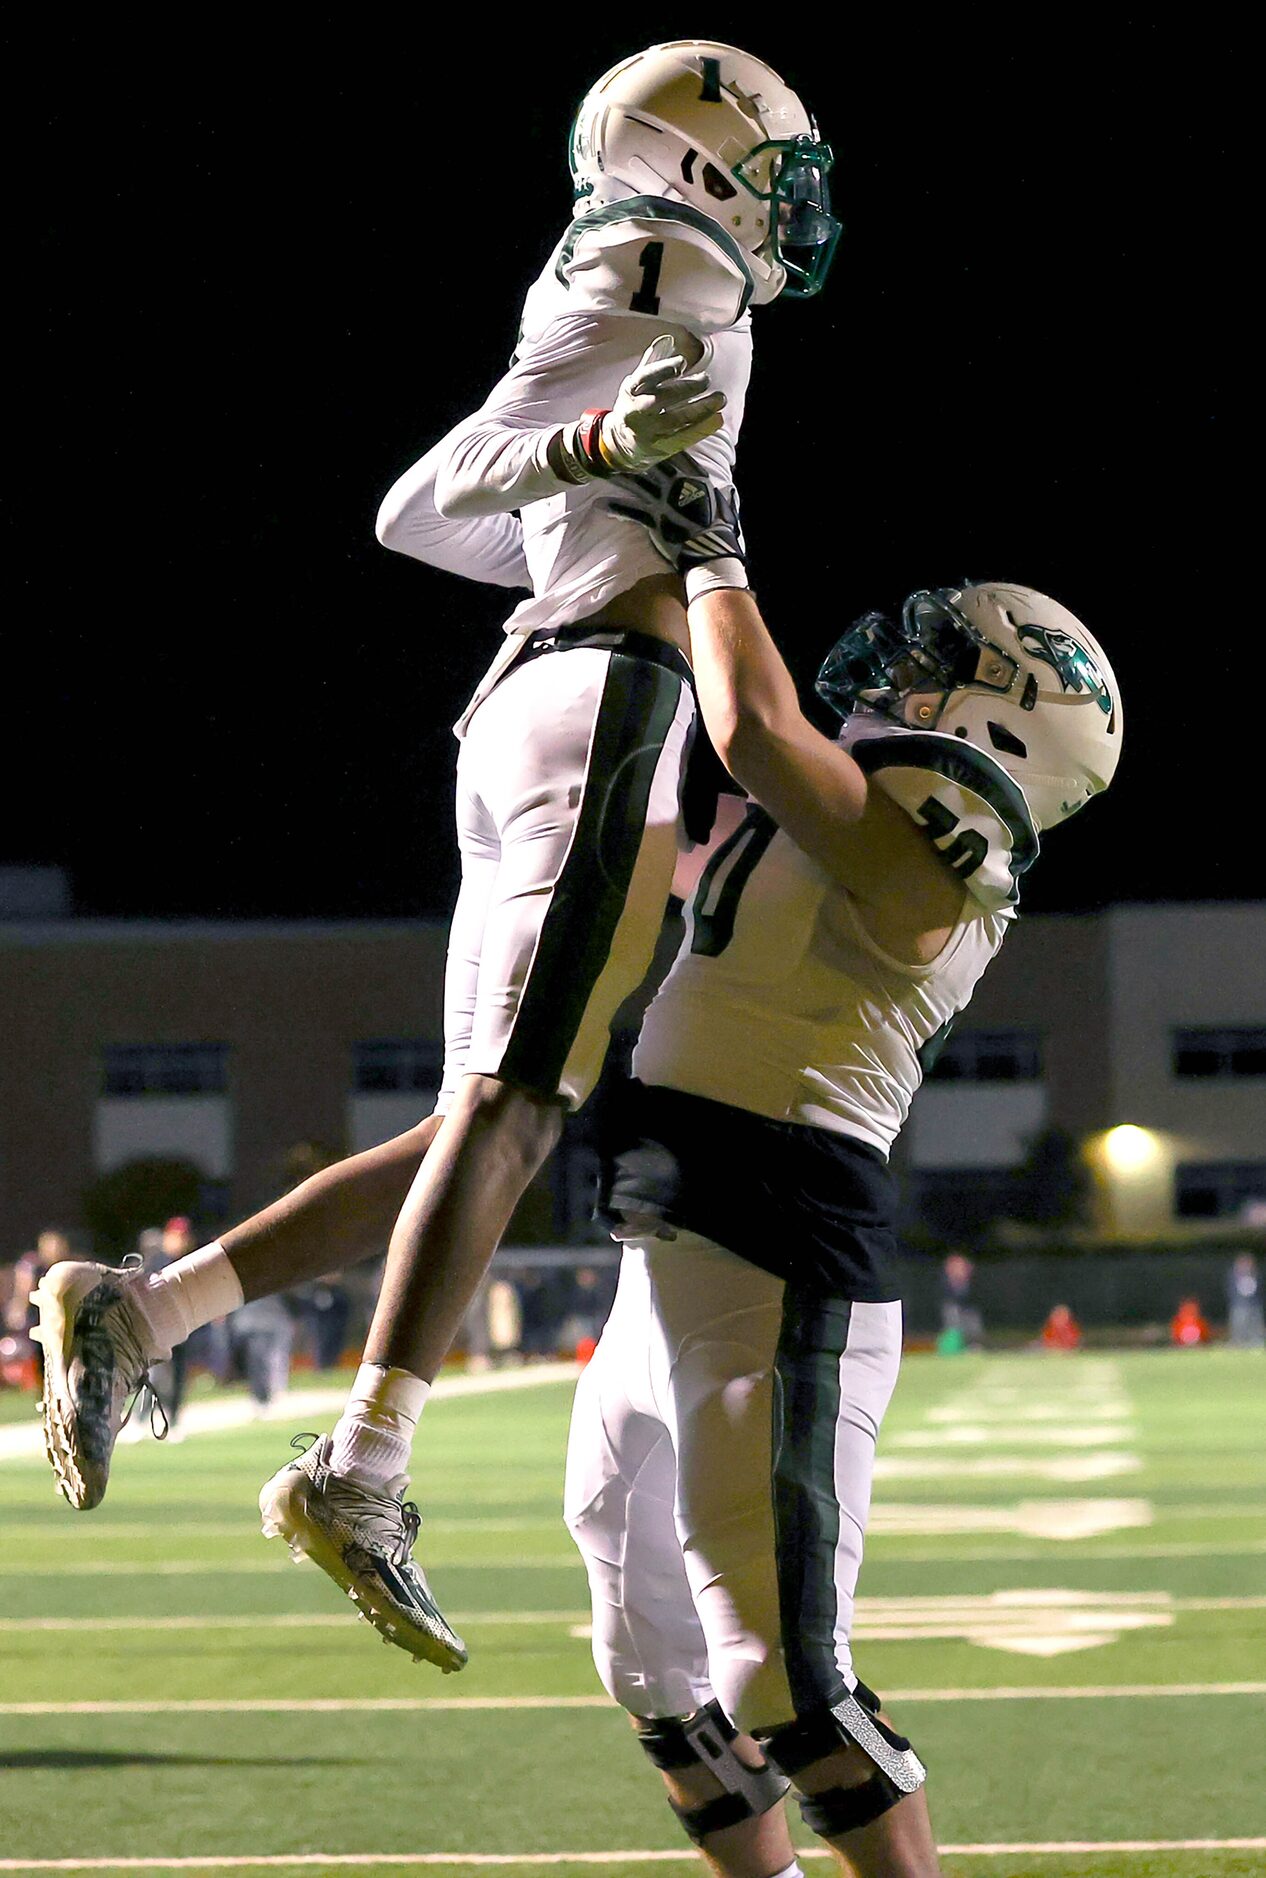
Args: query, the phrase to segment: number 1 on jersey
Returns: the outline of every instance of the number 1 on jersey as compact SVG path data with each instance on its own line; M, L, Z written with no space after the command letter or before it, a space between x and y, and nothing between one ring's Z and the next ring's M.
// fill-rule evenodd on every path
M663 241L653 241L646 244L639 255L639 264L643 270L641 284L631 297L630 310L653 315L658 314L660 309L658 287L664 248Z

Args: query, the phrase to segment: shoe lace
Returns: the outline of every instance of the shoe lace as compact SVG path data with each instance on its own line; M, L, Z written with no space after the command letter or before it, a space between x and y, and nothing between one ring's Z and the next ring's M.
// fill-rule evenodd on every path
M347 1503L347 1512L352 1515L364 1542L383 1553L395 1566L411 1564L410 1554L420 1531L421 1515L414 1502L402 1503L389 1494L378 1494L364 1487L338 1481L332 1490Z
M104 1365L113 1350L125 1375L125 1390L131 1393L120 1422L120 1430L129 1423L143 1397L147 1399L150 1430L155 1439L164 1440L170 1431L170 1421L150 1374L149 1362L139 1338L133 1331L126 1310L115 1308L116 1299L102 1306L86 1310L81 1314L77 1328L86 1354ZM138 1272L144 1264L141 1255L133 1253L126 1256L120 1269L126 1273ZM105 1313L114 1310L108 1341L104 1326Z
M148 1412L150 1430L155 1439L162 1440L168 1436L171 1424L159 1393L146 1370L139 1380L137 1386L128 1403L120 1422L120 1430L128 1424L142 1400Z

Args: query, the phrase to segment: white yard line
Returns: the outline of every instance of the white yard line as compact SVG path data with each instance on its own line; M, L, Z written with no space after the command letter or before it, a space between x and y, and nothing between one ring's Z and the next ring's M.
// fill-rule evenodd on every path
M296 1390L277 1398L260 1412L247 1396L236 1396L196 1403L183 1412L179 1425L183 1435L199 1435L266 1423L315 1421L342 1411L354 1376L349 1370L346 1388ZM493 1371L481 1376L439 1377L428 1400L445 1399L515 1390L574 1379L580 1374L580 1366L573 1362L552 1362L513 1370ZM43 1454L43 1436L33 1411L33 1422L0 1426L0 1461Z
M510 1854L446 1853L391 1853L187 1856L171 1858L0 1859L0 1871L24 1872L55 1871L169 1870L373 1867L547 1868L571 1864L609 1868L617 1864L686 1863L692 1855L676 1850L625 1850ZM1150 1853L1172 1851L1260 1850L1266 1847L1266 1837L1211 1839L982 1843L949 1843L939 1849L948 1856L1082 1856L1101 1853ZM799 1851L800 1859L820 1860L832 1856L824 1847Z
M0 1619L0 1632L147 1631L254 1629L297 1629L348 1626L348 1613L322 1613L235 1614L194 1615ZM480 1611L453 1614L452 1621L463 1626L494 1625L576 1625L589 1622L589 1612Z
M558 1709L603 1709L617 1713L609 1698L601 1694L573 1696L314 1698L181 1699L0 1703L0 1716L25 1716L260 1713L328 1714L390 1712L542 1711ZM1033 1685L930 1689L890 1689L885 1698L893 1702L935 1704L986 1701L1141 1699L1175 1699L1266 1695L1266 1681L1141 1685Z
M58 1563L40 1567L41 1582L51 1578L106 1575L152 1577L241 1575L285 1573L297 1562L288 1557L217 1561L193 1560L163 1561L152 1563L139 1560L77 1560L68 1564ZM511 1560L456 1557L440 1552L428 1552L425 1562L427 1570L500 1571L582 1569L578 1555L563 1552L555 1556L514 1556ZM26 1564L0 1563L0 1576L31 1577L32 1568L29 1559Z
M1252 1611L1266 1609L1266 1595L1174 1598L1164 1591L1129 1593L1081 1591L1035 1587L994 1593L861 1598L855 1616L859 1634L874 1636L877 1625L897 1620L908 1626L1020 1613L1026 1618L1031 1611L1085 1606L1116 1614L1154 1606L1169 1612ZM347 1615L330 1612L257 1614L195 1614L0 1618L0 1632L136 1631L317 1628L346 1625ZM473 1611L455 1614L454 1621L466 1625L586 1625L587 1611L510 1611Z
M158 1519L111 1522L107 1519L71 1519L65 1509L52 1505L48 1519L6 1522L0 1529L0 1541L28 1542L54 1538L59 1547L68 1540L85 1540L95 1544L118 1540L153 1540L155 1536L186 1538L225 1538L256 1542L260 1536L257 1516L245 1512L234 1521ZM562 1530L561 1511L533 1516L455 1517L428 1515L426 1521L427 1534L478 1532L517 1532L533 1530ZM482 1484L478 1490L480 1498L486 1497ZM1266 1519L1266 1505L1257 1515Z

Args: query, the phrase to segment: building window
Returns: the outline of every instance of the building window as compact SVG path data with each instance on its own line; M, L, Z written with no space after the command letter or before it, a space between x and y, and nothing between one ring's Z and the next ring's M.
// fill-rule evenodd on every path
M1250 1027L1204 1028L1183 1028L1173 1033L1173 1075L1186 1078L1222 1078L1266 1075L1266 1026Z
M195 1044L121 1044L104 1046L102 1094L112 1097L174 1096L224 1094L227 1088L228 1045L199 1042Z
M936 1058L930 1075L933 1080L956 1080L982 1083L1035 1081L1041 1078L1041 1034L1037 1030L1015 1030L1001 1031L969 1030L952 1032Z
M1202 1164L1179 1164L1175 1171L1175 1209L1180 1218L1237 1219L1253 1202L1266 1203L1266 1163L1221 1162Z
M442 1050L438 1044L418 1039L389 1039L360 1042L353 1046L353 1090L358 1093L433 1093L439 1088L442 1077Z

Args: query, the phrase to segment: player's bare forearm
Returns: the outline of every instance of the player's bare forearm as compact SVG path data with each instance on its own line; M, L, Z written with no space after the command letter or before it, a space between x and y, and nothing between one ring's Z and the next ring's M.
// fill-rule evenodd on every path
M701 712L715 747L732 776L810 856L831 867L837 831L859 819L867 802L866 778L850 755L811 726L801 711L792 678L761 617L753 595L746 589L725 588L704 593L689 605L692 660Z

